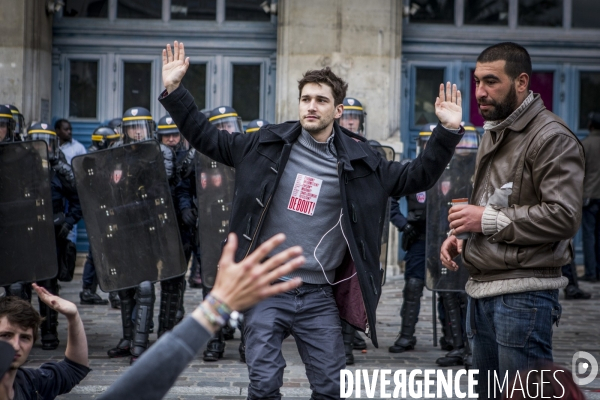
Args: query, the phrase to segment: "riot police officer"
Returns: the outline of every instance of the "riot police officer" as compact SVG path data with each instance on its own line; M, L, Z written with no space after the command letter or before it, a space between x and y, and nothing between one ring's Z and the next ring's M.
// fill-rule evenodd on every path
M60 150L57 134L46 123L37 123L32 125L28 131L27 140L44 140L48 148L48 159L50 163L52 201L56 243L59 266L65 262L64 258L66 253L70 251L69 244L73 250L74 245L66 239L73 227L82 217L81 205L77 194L73 172ZM39 303L40 315L45 318L41 326L42 338L42 349L47 350L58 348L59 340L57 336L58 313L40 300ZM51 294L59 295L58 276L38 283L38 285L45 287ZM62 278L68 280L72 278L72 271L67 271L71 276ZM59 276L64 274L59 267ZM66 200L68 204L68 211L66 207ZM74 267L74 258L72 262Z
M9 110L8 114L4 108L1 113L5 115L10 115L14 121L13 133L13 137L12 141L20 141L24 140L23 136L24 132L24 120L23 116L15 106L10 104L1 107L3 107ZM2 134L0 131L0 142L2 142ZM0 118L0 122L1 121L6 119L6 117ZM1 124L0 127L1 130Z
M92 145L88 148L88 152L92 152L109 148L117 142L121 138L120 134L116 131L116 127L112 127L107 125L101 125L95 129L91 136Z
M6 106L0 105L0 142L11 142L15 140L14 133L15 135L15 122L12 115L11 110Z
M414 349L417 340L414 335L420 309L420 300L422 296L425 280L426 220L426 191L406 196L408 207L408 216L404 217L399 210L397 200L393 200L391 210L391 222L403 233L401 246L405 252L405 270L404 275L405 285L403 291L403 301L400 313L402 320L401 330L394 344L389 347L389 352L400 353ZM432 133L432 129L427 126L419 133L417 144L417 154L423 150Z
M106 352L110 358L131 356L130 362L132 363L146 350L153 316L153 310L155 299L155 292L153 282L145 281L134 288L119 290L118 294L120 299L123 335L116 347ZM152 139L155 128L154 122L150 113L147 109L140 107L133 107L124 112L120 129L121 139L113 145L118 146ZM132 319L135 306L137 310L137 316L134 323Z
M209 171L200 171L202 196L211 197L203 202L210 207L220 206L219 202L231 202L231 199L222 199L229 194L224 192L222 183L223 177L220 168ZM214 109L209 113L208 120L219 129L227 131L230 133L237 132L243 132L242 128L241 119L234 108L227 106L222 106ZM224 328L218 331L212 339L210 339L204 352L203 359L206 361L216 361L222 357L225 347L225 340L233 339L234 329L226 325ZM204 261L201 267L207 271L210 270L216 272L216 265L208 265ZM215 246L211 246L209 250L214 255L220 254L220 243ZM200 219L202 222L204 216L201 214L208 210L199 209ZM202 244L208 247L207 240L201 240ZM205 257L204 249L200 256ZM210 215L207 220L216 216ZM230 167L221 166L225 169ZM242 359L245 357L240 353ZM222 219L219 215L218 219Z
M103 299L96 293L98 284L92 253L90 248L84 266L82 281L82 290L79 295L80 297L80 304L85 305L104 305L109 304L107 300ZM114 129L109 126L103 125L95 129L91 136L92 144L88 149L88 153L106 149L110 147L120 139L120 134ZM119 308L120 304L116 292L111 292L109 298L112 308Z
M343 105L344 107L342 115L338 121L339 125L349 130L362 136L366 136L366 131L365 127L366 123L366 113L360 101L354 98L346 97L343 101Z
M364 137L366 136L366 132L365 128L366 122L366 113L360 101L351 97L346 97L343 101L343 112L338 122L340 126L349 130L352 132ZM342 325L342 335L346 356L346 365L354 364L353 349L362 350L366 349L367 345L356 329L345 321L341 321ZM375 141L369 141L369 144L378 146L380 144Z
M266 120L260 119L255 119L250 122L247 126L244 133L248 134L249 133L257 132L262 127L270 124L271 123Z
M194 149L190 150L187 142L180 133L170 116L166 115L159 120L156 133L160 145L171 193L176 205L175 188L184 176L188 175L195 153ZM183 305L185 289L185 276L181 276L172 279L161 281L161 294L158 336L171 329L183 318L185 312ZM196 234L196 215L189 216L186 212L186 221L176 206L176 212L186 263L195 252Z

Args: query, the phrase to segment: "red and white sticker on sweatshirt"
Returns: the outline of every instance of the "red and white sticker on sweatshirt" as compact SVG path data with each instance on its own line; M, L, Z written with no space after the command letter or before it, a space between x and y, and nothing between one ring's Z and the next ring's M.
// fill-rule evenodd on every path
M316 207L323 180L298 173L295 181L288 206L288 210L294 211L305 215L312 216Z

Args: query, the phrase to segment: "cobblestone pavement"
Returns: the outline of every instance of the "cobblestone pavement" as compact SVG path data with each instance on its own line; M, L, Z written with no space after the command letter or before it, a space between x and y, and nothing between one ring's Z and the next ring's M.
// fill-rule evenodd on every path
M421 313L417 328L418 343L415 350L401 354L388 353L387 349L394 341L400 327L399 310L404 282L401 276L389 274L379 307L377 326L380 348L376 350L370 342L365 353L355 351L356 362L349 370L364 369L371 371L375 369L435 369L435 360L445 353L433 345L432 332L432 293L426 290L422 302ZM107 306L79 306L88 338L91 365L92 371L84 381L69 394L59 397L63 399L94 399L129 367L128 359L109 359L106 354L107 350L117 344L121 334L119 310L114 310ZM240 362L238 354L239 332L236 332L236 339L227 342L224 358L220 362L206 363L199 354L183 373L166 398L171 399L244 399L247 392L248 376L246 365ZM557 363L570 368L572 357L576 351L587 351L600 359L600 283L594 284L582 282L581 288L593 294L593 298L586 301L574 300L565 301L562 292L560 297L563 311L559 327L554 327L554 358ZM311 396L303 365L297 352L293 337L284 341L283 351L287 364L282 392L287 399L305 399ZM45 361L63 359L66 341L66 320L61 316L59 327L60 346L55 351L43 351L39 342L33 349L27 366L36 367ZM62 283L61 295L78 304L81 281L80 268L79 272L71 283ZM185 309L189 312L201 302L201 290L188 288L185 299ZM600 377L584 388L589 399L600 399ZM155 322L157 326L158 305L155 310ZM156 285L158 299L161 285ZM152 334L150 342L156 341L156 335ZM363 386L362 396L366 398ZM379 396L378 388L375 398Z

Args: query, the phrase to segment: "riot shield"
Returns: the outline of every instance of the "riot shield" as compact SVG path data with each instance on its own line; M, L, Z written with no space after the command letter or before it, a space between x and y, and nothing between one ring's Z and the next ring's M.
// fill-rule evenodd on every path
M231 205L233 200L235 181L235 169L219 163L196 151L196 180L199 226L198 230L201 264L201 275L204 286L212 289L216 277L218 264L222 251L222 244L229 232L229 224Z
M452 204L452 199L465 198L470 198L472 191L472 177L474 176L477 148L461 149L457 148L455 154L442 175L434 187L426 192L427 202L426 255L426 287L433 291L463 291L469 275L458 256L455 260L459 266L457 273L450 271L442 265L439 257L442 244L446 238L449 230L448 211Z
M387 263L388 245L389 237L390 215L390 207L391 199L388 199L387 203L385 216L381 240L380 262L382 269L382 275L381 284L382 286L386 283L387 267ZM393 148L388 146L376 145L371 146L378 151L389 161L393 161L395 157L395 152Z
M161 281L184 274L187 269L176 218L161 151L157 142L151 140L107 149L75 157L72 162L85 221L100 286L105 292L134 287L144 281Z
M0 144L0 285L4 286L19 282L33 282L54 278L58 272L57 256L54 229L49 165L47 155L47 149L45 141L29 141Z

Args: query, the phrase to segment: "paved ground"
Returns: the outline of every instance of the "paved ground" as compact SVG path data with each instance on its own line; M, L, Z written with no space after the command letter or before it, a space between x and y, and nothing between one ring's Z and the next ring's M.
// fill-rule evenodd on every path
M400 321L398 315L404 281L401 276L389 274L378 311L378 330L380 349L375 349L370 343L366 353L355 352L356 364L349 370L386 368L391 370L421 368L436 368L435 360L444 354L438 347L434 347L432 338L431 293L427 290L422 300L421 316L417 328L418 343L416 350L402 354L390 354L386 348L393 343L400 327ZM121 335L120 322L120 312L107 306L79 306L88 337L92 372L72 393L59 397L63 399L94 399L129 367L127 359L108 359L105 351L116 345ZM238 360L239 331L235 339L228 342L223 360L216 363L205 363L199 355L183 373L166 399L244 399L247 392L248 378L246 366ZM582 350L594 354L600 361L600 284L581 283L582 288L592 293L594 297L587 301L564 301L561 293L563 312L559 327L554 329L554 357L558 364L570 367L573 354ZM284 355L287 361L282 392L286 398L309 399L310 393L303 366L295 348L294 340L290 338L284 342ZM27 366L35 367L48 360L57 360L63 357L66 340L66 321L62 318L59 328L61 344L56 351L43 351L38 343L34 348ZM62 296L79 304L78 293L80 289L81 276L80 272L71 283L62 283ZM187 290L185 302L187 311L191 311L201 300L201 290ZM600 400L600 377L585 388L587 398ZM157 298L161 288L157 284ZM366 397L363 386L362 396ZM155 334L150 339L155 341Z

